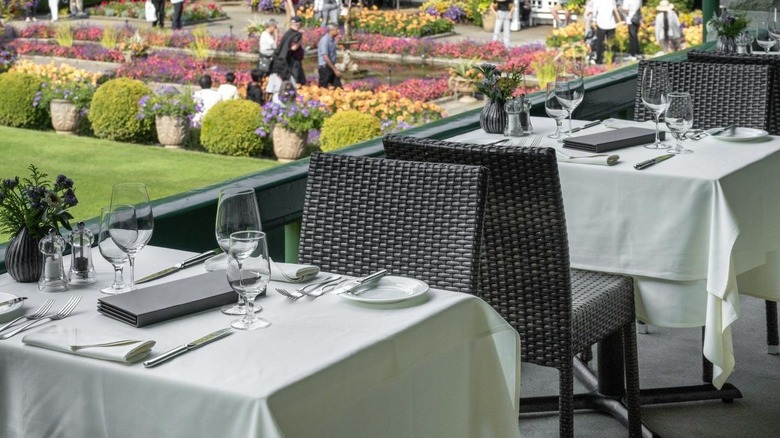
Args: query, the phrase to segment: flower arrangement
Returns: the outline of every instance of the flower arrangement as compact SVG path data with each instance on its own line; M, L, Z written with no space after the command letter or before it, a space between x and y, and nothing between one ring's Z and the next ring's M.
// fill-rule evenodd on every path
M54 182L46 180L48 175L39 171L32 163L28 168L31 173L30 177L21 179L17 176L11 179L5 179L0 182L0 232L12 235L18 234L25 227L34 238L42 238L50 228L58 229L60 225L69 230L71 229L69 221L74 217L66 210L78 204L78 200L75 195L72 180L64 175L58 175Z
M262 108L261 114L263 125L255 132L262 137L268 136L271 130L274 125L280 125L289 130L297 133L306 136L310 130L317 130L321 128L324 121L330 114L325 105L315 100L305 100L299 96L293 101L288 103L284 106L271 102L265 104Z
M198 99L197 103L191 88L186 86L183 92L172 86L162 86L155 90L154 94L144 96L138 101L139 108L139 112L136 117L140 119L159 116L170 116L187 117L191 120L195 113L200 111L202 104Z
M73 81L73 82L47 83L43 83L41 89L36 95L33 104L34 107L39 107L48 108L52 100L59 99L66 100L75 105L77 109L83 113L87 111L91 103L96 87L94 84L84 81Z
M486 63L476 67L482 78L475 85L476 90L484 95L491 101L505 101L514 95L523 82L524 76L527 66L523 65L508 65L500 67L493 64Z
M16 54L11 50L4 49L0 49L0 73L6 72L13 66L16 61Z
M119 49L124 52L130 52L133 57L142 57L146 56L150 53L151 47L145 37L144 38L137 29L136 32L129 38L119 44Z
M707 30L710 32L717 32L718 35L733 38L741 34L747 27L749 23L749 20L744 12L730 13L728 10L724 9L720 16L714 14L712 19L707 22Z

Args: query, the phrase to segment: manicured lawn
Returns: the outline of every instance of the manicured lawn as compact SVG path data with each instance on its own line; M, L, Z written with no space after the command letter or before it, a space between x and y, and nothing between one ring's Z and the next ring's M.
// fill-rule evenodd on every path
M29 175L27 168L29 164L34 164L52 179L62 173L74 180L76 195L80 203L71 210L77 221L98 216L101 207L109 205L112 185L122 182L142 182L148 185L151 199L157 199L263 170L277 165L276 160L230 157L180 150L171 150L160 147L121 143L85 137L59 135L55 133L0 127L0 178L25 177ZM9 236L0 234L0 243L8 240Z

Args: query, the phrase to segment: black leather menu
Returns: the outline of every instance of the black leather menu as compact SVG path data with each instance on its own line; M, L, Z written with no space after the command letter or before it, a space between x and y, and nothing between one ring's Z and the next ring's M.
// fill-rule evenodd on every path
M628 127L564 139L563 147L597 153L605 152L628 147L652 143L655 141L655 131L651 129L632 127ZM659 134L661 140L665 139L665 132L661 131Z
M237 294L232 290L227 281L225 271L217 271L153 286L123 294L100 298L98 302L98 312L109 317L136 327L140 327L214 308L237 301Z

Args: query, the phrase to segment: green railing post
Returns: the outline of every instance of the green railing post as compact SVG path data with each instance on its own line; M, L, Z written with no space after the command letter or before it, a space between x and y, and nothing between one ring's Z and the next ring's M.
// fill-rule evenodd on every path
M284 225L285 245L285 261L288 263L297 263L298 259L299 244L301 227L301 222L298 221Z
M702 42L707 42L707 28L706 24L713 16L713 15L717 10L719 6L719 0L702 0L702 16L703 22L702 37Z

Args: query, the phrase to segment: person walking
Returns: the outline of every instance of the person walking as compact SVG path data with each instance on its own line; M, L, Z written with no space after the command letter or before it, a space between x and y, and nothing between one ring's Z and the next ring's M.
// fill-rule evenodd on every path
M70 17L75 18L84 18L88 15L84 13L83 0L70 0L69 5Z
M597 26L595 47L596 45L596 64L602 64L605 47L605 39L610 39L614 38L617 22L620 17L616 5L615 0L594 0L593 9L593 15Z
M322 0L321 14L322 18L321 27L325 28L330 24L338 25L338 18L341 7L339 0Z
M178 30L182 29L182 17L184 4L184 0L170 0L173 7L172 27L174 30Z
M304 55L304 49L302 45L302 34L300 30L302 23L302 19L297 16L293 16L290 20L290 27L282 37L276 50L275 49L272 65L272 74L269 79L266 91L273 94L273 101L278 104L283 104L280 98L280 91L284 88L284 82L290 82L293 89L299 84L304 85L306 80L301 63Z
M640 54L640 51L638 37L638 30L641 25L642 19L641 12L642 0L624 0L621 7L625 17L625 22L628 26L629 40L629 55L628 60L636 60Z
M682 36L681 28L679 18L674 10L674 4L669 3L667 0L662 0L656 8L657 13L655 21L655 32L657 42L665 53L678 50L679 41Z
M155 8L156 20L152 23L152 27L159 26L160 29L162 29L164 25L165 13L165 0L151 0Z
M48 0L48 3L51 15L51 22L55 22L58 21L58 14L59 0Z
M339 29L336 24L332 23L327 26L328 32L319 40L318 47L318 61L319 87L327 87L332 86L336 88L342 88L341 78L343 73L335 67L337 52L336 39L339 34Z
M491 10L496 16L493 35L493 41L498 41L499 35L503 27L503 43L506 48L510 48L510 22L514 6L514 2L510 0L494 0L491 6Z

